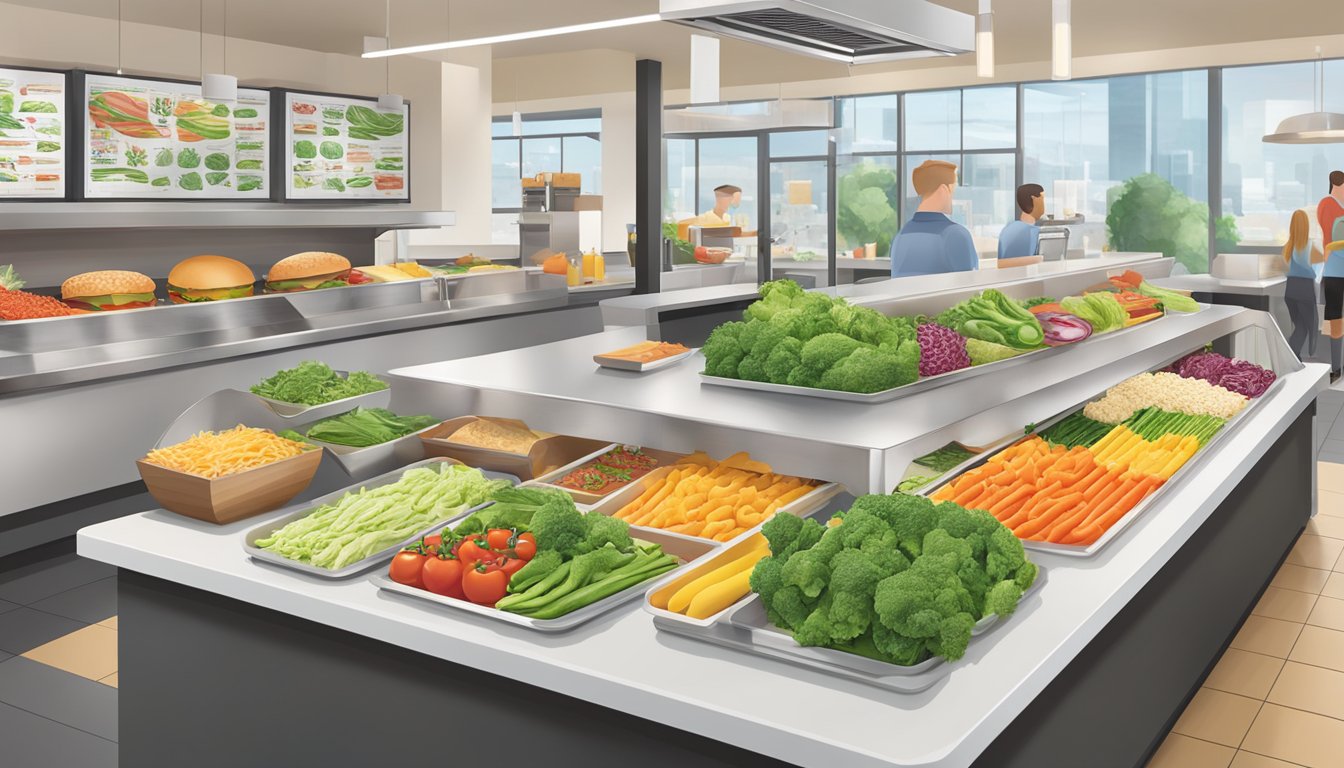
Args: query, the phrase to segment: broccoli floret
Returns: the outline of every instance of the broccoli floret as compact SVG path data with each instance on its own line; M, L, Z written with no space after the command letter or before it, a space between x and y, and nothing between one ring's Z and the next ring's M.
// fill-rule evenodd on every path
M1039 574L1039 567L1034 563L1027 560L1018 570L1015 576L1015 581L1024 592L1034 583Z
M765 358L760 358L753 355L746 355L738 365L737 373L735 378L748 381L766 382L769 380L764 367Z
M819 600L816 605L801 623L794 627L794 639L801 645L806 647L831 645L832 641L830 612L833 604L832 594L828 592L826 596Z
M871 393L906 385L918 379L919 347L916 342L906 342L899 345L894 352L870 346L860 346L821 375L820 384L822 388L861 393ZM804 365L808 365L806 356L807 346L804 350Z
M778 620L774 622L783 629L794 630L802 626L804 622L815 607L817 601L807 599L797 587L789 585L783 585L776 592L771 603L774 613Z
M1026 562L1024 550L1020 540L1005 526L1000 525L987 538L986 570L989 577L996 581L1013 578Z
M804 295L804 291L797 283L787 280L765 282L760 289L761 299L748 307L744 314L745 319L769 320L775 313L788 309L794 300Z
M588 530L580 549L588 551L599 549L608 544L623 552L628 552L633 548L634 544L629 532L629 524L621 519L600 514L590 514L583 516Z
M784 583L798 587L807 598L816 598L825 590L830 579L829 561L842 549L842 527L826 529L815 546L797 552L789 557L783 568L782 576Z
M779 384L787 384L790 376L800 365L803 342L796 337L785 337L769 353L765 360L763 367L764 374L769 382Z
M577 510L571 498L567 494L549 499L532 515L531 530L535 537L539 551L552 550L566 557L572 557L580 552L581 546L588 533L588 525L583 514Z
M905 637L889 629L879 621L873 621L869 635L875 648L891 663L904 666L913 666L925 660L928 656L926 642L922 639Z
M800 365L792 371L789 375L786 383L793 386L811 387L816 388L819 384L821 374L808 368L804 367Z
M752 591L760 596L770 622L777 626L788 628L783 621L774 610L773 603L775 595L783 585L782 572L784 562L772 556L766 556L756 563L749 578L749 585Z
M1005 619L1012 615L1023 595L1023 589L1013 580L1006 580L993 585L985 594L983 615L987 616L993 614Z
M961 612L945 618L940 626L938 637L927 642L926 646L930 652L940 655L951 661L959 659L965 654L976 622L969 613Z
M508 588L510 593L516 594L522 592L542 580L563 563L564 557L554 550L537 551L534 557L510 578Z
M947 630L966 624L966 638L969 642L969 628L975 621L970 612L973 608L971 598L955 571L955 561L952 555L932 556L927 552L908 569L885 579L878 584L874 597L874 610L881 623L891 630L907 637L925 640L930 651L955 661L965 652L965 643L958 649L955 643L945 643L944 636L956 637ZM947 625L948 620L964 614L964 618L954 625ZM941 539L926 539L926 547L931 544L940 545Z
M815 336L804 344L801 354L801 366L818 375L823 374L862 346L861 342L839 333L826 333Z
M746 323L734 321L719 326L711 332L701 350L706 360L705 374L731 378L736 377L737 368L745 354L740 345L739 337Z
M803 519L793 515L776 515L762 525L761 533L766 539L773 556L782 562L796 550L795 544L803 527Z
M878 495L863 496L856 500L853 509L867 509L882 517L896 534L899 548L911 559L921 555L924 537L937 526L937 514L933 502L924 497L901 494L884 496Z
M869 557L859 550L845 549L837 554L831 561L828 595L831 599L828 616L831 639L836 642L844 642L858 637L869 629L873 616L873 599L877 585L887 574Z

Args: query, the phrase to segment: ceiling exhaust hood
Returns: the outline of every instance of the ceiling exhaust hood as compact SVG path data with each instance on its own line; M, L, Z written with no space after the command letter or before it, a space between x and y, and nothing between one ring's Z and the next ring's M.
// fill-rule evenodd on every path
M969 53L974 50L975 17L923 0L660 0L660 14L663 20L690 26L710 32L792 52L850 64L866 64L900 59Z

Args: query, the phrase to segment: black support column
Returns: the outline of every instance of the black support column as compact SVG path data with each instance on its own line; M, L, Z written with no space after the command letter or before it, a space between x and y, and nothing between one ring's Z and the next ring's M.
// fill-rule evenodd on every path
M635 293L655 293L660 291L662 260L661 214L663 185L662 113L663 111L661 61L641 59L636 62L636 155L635 160L636 184L636 218Z

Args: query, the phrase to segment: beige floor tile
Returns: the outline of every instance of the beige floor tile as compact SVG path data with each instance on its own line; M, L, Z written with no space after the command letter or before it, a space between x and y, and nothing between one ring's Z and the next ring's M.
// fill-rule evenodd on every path
M1315 594L1320 593L1331 573L1330 569L1319 569L1289 564L1283 564L1275 575L1270 586Z
M1344 599L1344 573L1335 572L1331 572L1321 592L1321 595L1338 599Z
M1325 669L1293 662L1287 662L1278 677L1267 699L1268 702L1344 720L1344 672ZM1342 754L1344 754L1344 744L1340 744Z
M1282 659L1232 648L1228 648L1204 683L1205 687L1261 700L1267 696L1284 664Z
M1253 610L1253 614L1288 621L1305 623L1318 597L1308 593L1270 586Z
M1344 672L1344 632L1337 631L1317 626L1307 625L1303 629L1288 658L1288 660Z
M1344 515L1344 509L1331 514L1321 513L1312 518L1307 524L1306 533L1336 539L1344 539Z
M1309 534L1303 534L1293 548L1287 559L1287 563L1315 568L1328 569L1332 568L1344 550L1344 540L1333 539Z
M1344 742L1344 722L1324 716L1266 703L1257 716L1242 745L1245 750L1301 764L1310 768L1337 768L1344 763L1344 751L1340 750Z
M117 631L102 626L91 625L38 647L24 654L25 657L95 681L104 678L118 670L117 657Z
M1344 493L1335 492L1318 489L1318 502L1317 509L1318 515L1324 515L1336 517L1344 517Z
M1319 489L1338 493L1344 493L1344 465L1327 462L1318 462L1317 472Z
M1344 631L1344 600L1328 597L1318 597L1316 603L1312 609L1306 623L1340 631Z
M97 623L101 626L105 626L114 630L118 630L118 618L116 615Z
M1247 620L1231 643L1230 647L1280 658L1287 658L1303 626L1299 623L1252 615Z
M1259 700L1202 687L1178 720L1172 731L1179 734L1236 748L1249 728L1262 704Z
M98 681L109 686L116 688L118 687L118 673L114 673Z
M1234 758L1229 768L1299 768L1298 764L1288 762L1244 751L1239 751Z
M1200 740L1179 734L1172 733L1168 735L1146 768L1227 768L1236 751L1233 748Z
M1344 552L1342 552L1333 567L1333 571L1338 572L1344 572Z

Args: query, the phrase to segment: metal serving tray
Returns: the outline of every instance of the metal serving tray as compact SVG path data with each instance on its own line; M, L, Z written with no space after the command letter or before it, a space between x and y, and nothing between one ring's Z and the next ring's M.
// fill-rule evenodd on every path
M1021 540L1026 550L1076 557L1092 557L1159 502L1167 490L1176 485L1207 458L1211 449L1217 445L1243 421L1245 417L1276 390L1281 382L1278 378L1260 397L1250 399L1248 405L1232 418L1179 469L1159 487L1142 500L1091 544L1083 546ZM916 494L929 496L967 471L979 466L1025 437L1016 436L979 454L941 476L938 480L917 490ZM1082 411L1081 407L1064 412L1037 426L1032 435L1036 435L1075 412Z
M953 383L976 378L987 373L997 372L1033 359L1062 352L1074 347L1090 343L1099 338L1112 338L1165 319L1165 315L1160 318L1099 335L1095 335L1076 343L1038 349L1010 358L933 376L922 378L903 386L868 394L750 381L700 374L701 383L749 390L869 404L888 402Z
M799 646L789 633L770 624L758 596L753 594L723 612L709 625L700 624L683 616L645 606L652 613L655 626L661 630L820 671L830 676L842 677L900 693L918 693L928 689L950 674L956 664L941 657L934 657L912 666L906 667L831 648ZM981 619L972 631L972 641L1005 623L993 614ZM1019 602L1018 611L1045 581L1046 571L1038 565L1038 577Z
M357 407L374 408L386 408L390 402L391 387L380 390L312 406L286 402L249 393L261 400L277 415L286 419L296 419L303 418L311 420L318 420L352 410ZM349 376L349 371L336 371L343 380Z
M691 357L697 352L699 348L691 348L684 352L647 363L620 359L599 354L593 356L593 360L601 367L617 370L642 373L656 370L676 364Z
M275 531L296 520L305 517L321 506L339 501L344 495L365 488L371 489L397 482L405 472L417 468L431 466L450 461L442 458L432 458L413 463L369 480L287 508L277 513L265 523L247 531L243 538L243 548L248 555L255 560L329 580L344 579L364 571L389 559L404 547L452 522L493 503L488 501L440 520L398 543L338 570L331 570L296 561L255 546L255 542L269 536ZM487 479L505 479L516 485L519 481L516 477L502 473L480 470Z
M554 619L537 619L449 597L395 582L381 574L375 574L368 580L382 590L420 601L422 605L435 604L542 632L554 633L571 630L643 595L647 582L634 585L620 592ZM683 537L674 537L664 532L646 529L632 530L631 534L637 539L661 545L666 552L682 560L682 564L663 576L676 573L706 557L714 554L722 548L719 543L707 540L688 541ZM464 515L454 520L454 526L465 519Z
M389 441L368 447L356 447L330 443L315 439L308 438L309 442L326 450L348 475L355 477L366 476L373 473L389 471L391 467L398 466L424 457L424 451L420 439L421 434L438 425L431 426Z

